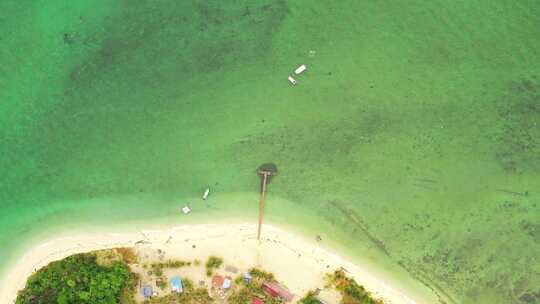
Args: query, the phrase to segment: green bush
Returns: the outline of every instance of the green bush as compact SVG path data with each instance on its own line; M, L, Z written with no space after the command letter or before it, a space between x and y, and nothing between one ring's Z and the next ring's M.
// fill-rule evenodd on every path
M254 279L258 279L266 281L274 281L275 279L273 274L257 268L251 268L249 271L253 278Z
M334 288L341 293L342 297L342 303L347 304L381 304L384 302L382 300L376 299L362 286L355 281L351 278L347 277L343 270L336 270L335 272L327 275L327 281L329 286Z
M206 266L208 268L218 268L222 265L223 261L223 259L218 257L212 256L210 256L207 261Z
M314 292L313 291L309 291L305 297L298 301L298 304L321 304L321 301L317 299Z
M210 256L207 261L206 266L206 272L207 276L211 276L213 272L213 270L219 268L223 263L223 259L218 257L212 256Z

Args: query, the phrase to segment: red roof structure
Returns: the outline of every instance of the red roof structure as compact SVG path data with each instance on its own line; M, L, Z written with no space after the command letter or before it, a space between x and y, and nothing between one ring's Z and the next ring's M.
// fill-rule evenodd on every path
M222 276L218 275L214 275L212 278L212 287L218 289L223 287L224 278Z
M263 289L272 297L279 297L283 299L287 302L291 302L295 295L288 290L280 285L276 283L270 282L266 282L264 283L263 284Z
M253 297L251 303L254 304L264 304L264 301L261 299L257 297Z

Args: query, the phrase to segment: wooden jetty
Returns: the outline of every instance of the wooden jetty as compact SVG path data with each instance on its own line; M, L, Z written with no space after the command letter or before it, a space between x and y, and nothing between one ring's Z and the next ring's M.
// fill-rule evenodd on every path
M267 185L271 177L277 175L277 167L273 164L264 164L259 167L257 171L258 175L262 177L261 186L260 198L259 207L259 218L257 236L257 240L260 240L261 231L264 214L265 200L265 193L267 189Z

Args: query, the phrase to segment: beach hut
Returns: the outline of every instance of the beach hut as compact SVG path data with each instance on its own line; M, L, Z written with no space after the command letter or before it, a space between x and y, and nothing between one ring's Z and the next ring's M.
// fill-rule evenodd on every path
M261 299L257 297L253 297L251 303L254 304L264 304L264 301Z
M153 295L153 291L152 286L148 285L146 285L141 288L141 292L144 298L149 298Z
M250 272L246 272L245 274L244 272L243 278L245 283L247 284L251 283L252 279L252 276Z
M212 278L212 288L219 289L223 287L224 279L222 276L218 275L214 275Z
M176 276L176 277L171 278L170 282L172 291L174 292L181 293L183 292L183 286L182 281L180 277Z
M222 285L222 288L225 289L225 290L230 288L232 283L232 278L230 276L226 276L228 277L225 277Z
M267 294L274 298L279 297L286 301L287 302L291 302L294 297L294 293L293 295L290 291L278 284L273 282L266 282L264 283L263 284L263 288Z

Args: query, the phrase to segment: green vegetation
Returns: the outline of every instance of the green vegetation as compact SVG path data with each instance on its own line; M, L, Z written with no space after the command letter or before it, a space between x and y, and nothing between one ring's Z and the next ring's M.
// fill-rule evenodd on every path
M16 300L16 304L47 304L51 303L66 304L77 304L81 303L94 304L128 304L135 303L133 297L137 279L136 275L131 272L124 261L115 261L109 266L104 266L97 263L96 253L89 253L70 256L62 260L51 263L34 274L29 278L24 289L20 291Z
M341 304L381 304L385 303L382 300L374 299L370 293L362 286L357 283L351 278L347 277L343 270L336 270L335 272L327 275L327 279L329 287L333 287L342 294L342 299Z
M149 273L153 274L156 278L156 283L157 287L163 289L167 287L167 280L163 273L163 268L171 268L175 269L187 266L191 266L192 263L188 261L176 260L169 260L163 263L159 262L155 263L150 264L151 270ZM146 263L142 268L147 268Z
M180 294L174 293L161 297L156 297L148 299L143 302L145 304L168 304L172 303L193 304L204 304L215 303L208 293L207 289L203 288L198 288L192 290L181 293Z
M193 282L187 278L183 278L182 281L183 289L188 291L196 289L194 287L194 286Z
M163 263L152 263L151 266L153 268L179 268L187 266L191 266L192 262L188 261L176 260L168 260L167 262Z
M123 248L117 248L116 247L115 252L119 254L124 262L128 264L137 264L138 262L138 257L136 253L134 252L132 248L127 248L121 247Z
M184 277L183 282L182 280L184 292L179 294L177 293L173 293L160 297L155 297L148 299L143 302L145 304L169 304L173 303L192 304L207 304L214 303L214 300L210 296L206 288L195 288L192 282Z
M257 297L263 300L267 304L275 304L282 303L282 300L279 298L273 298L267 295L262 288L262 284L267 281L275 281L275 278L273 274L257 268L253 268L249 270L252 276L252 280L249 284L244 281L242 276L237 277L235 280L236 285L234 289L229 297L227 302L231 304L240 304L251 303L252 297Z
M308 292L306 296L298 301L298 304L321 304L321 301L316 298L315 292L311 291L309 292Z
M251 268L249 271L254 281L262 281L261 284L265 281L275 281L275 278L273 274L257 268Z
M223 263L223 259L219 257L211 256L210 256L207 261L206 264L206 272L207 276L211 276L213 272L213 270L219 268Z

